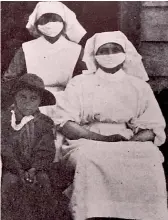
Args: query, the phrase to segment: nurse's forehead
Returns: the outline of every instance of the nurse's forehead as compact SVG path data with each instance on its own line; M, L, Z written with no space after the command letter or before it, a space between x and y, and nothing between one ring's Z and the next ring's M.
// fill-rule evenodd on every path
M104 44L98 48L100 49L98 50L103 49L105 49L108 48L106 49L111 48L122 48L122 46L116 43L110 42L105 44Z
M53 13L46 13L42 15L41 15L39 19L38 18L38 22L45 20L52 19L62 21L62 19L60 15Z
M99 47L96 53L97 54L101 53L99 54L105 53L103 54L108 53L110 53L108 52L113 53L121 53L119 52L125 53L123 47L120 45L119 44L110 42L110 43L103 44L103 45Z

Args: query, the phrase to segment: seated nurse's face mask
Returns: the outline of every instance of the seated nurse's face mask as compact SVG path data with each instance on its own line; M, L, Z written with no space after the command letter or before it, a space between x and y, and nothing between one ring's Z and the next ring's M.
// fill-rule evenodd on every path
M50 37L55 37L60 34L64 27L64 24L61 17L57 15L50 14L46 14L40 18L37 25L39 31L44 35Z
M123 49L120 45L113 43L109 43L102 45L98 50L96 54L95 58L99 65L105 68L110 69L114 68L118 66L124 62L125 60L125 53Z

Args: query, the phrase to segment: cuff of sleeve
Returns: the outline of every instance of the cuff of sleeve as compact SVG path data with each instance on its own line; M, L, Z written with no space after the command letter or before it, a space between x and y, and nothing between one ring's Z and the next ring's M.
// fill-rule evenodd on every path
M55 122L57 126L56 126L58 129L58 131L60 127L61 129L69 120L70 122L69 118L65 119L63 120L65 121L57 121ZM72 121L72 120L71 119L71 121Z
M164 144L165 140L166 140L166 136L164 131L164 127L162 128L163 127L155 128L151 128L141 124L141 125L139 124L138 126L134 127L133 131L134 131L135 134L138 133L139 129L150 129L154 132L155 136L154 143L156 146L162 146L160 145Z
M156 135L154 140L154 144L157 146L161 146L163 143L164 145L164 143L166 139L166 135L164 131L165 130L160 128L156 128L154 129L153 130L153 131L155 134Z

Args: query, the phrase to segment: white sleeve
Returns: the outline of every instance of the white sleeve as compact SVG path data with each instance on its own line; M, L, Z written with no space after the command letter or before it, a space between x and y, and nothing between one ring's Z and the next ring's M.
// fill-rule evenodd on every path
M79 124L80 124L81 120L81 93L81 84L79 80L78 79L79 76L77 76L70 80L64 92L59 92L56 98L56 103L55 116L53 119L56 125L58 125L61 127L68 121L73 121Z
M139 128L144 129L152 129L156 136L155 137L154 143L157 147L158 146L162 145L165 141L166 137L164 129L165 129L166 125L163 115L157 102L154 95L152 90L148 84L146 83L144 84L146 84L144 88L143 89L142 95L140 96L141 100L139 101L140 105L139 108L139 112L136 118L132 119L131 123L135 129L136 130L138 131Z

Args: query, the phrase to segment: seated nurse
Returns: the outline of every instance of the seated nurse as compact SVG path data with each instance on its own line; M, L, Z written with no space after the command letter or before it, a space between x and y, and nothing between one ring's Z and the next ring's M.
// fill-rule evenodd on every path
M57 115L54 119L58 129L65 137L66 141L60 149L60 159L69 173L74 171L74 178L66 193L70 199L70 208L74 220L99 219L164 220L168 219L166 187L165 179L162 164L164 159L158 147L165 142L165 121L158 104L149 85L145 82L148 78L146 73L142 67L141 58L134 47L124 34L119 31L95 34L86 44L84 58L89 68L95 69L94 72L87 73L74 77L68 84L64 92L57 97Z
M81 26L77 19L75 14L61 2L39 2L36 6L33 12L30 16L26 27L29 31L36 39L28 42L23 43L21 48L16 52L15 56L11 62L8 69L5 73L3 78L4 82L9 84L15 82L15 80L26 72L35 73L42 78L44 82L47 89L55 95L56 95L57 91L64 90L69 80L75 75L81 74L83 69L85 66L82 60L83 52L82 47L78 44L83 37L86 33L85 29ZM6 97L7 93L4 92Z

